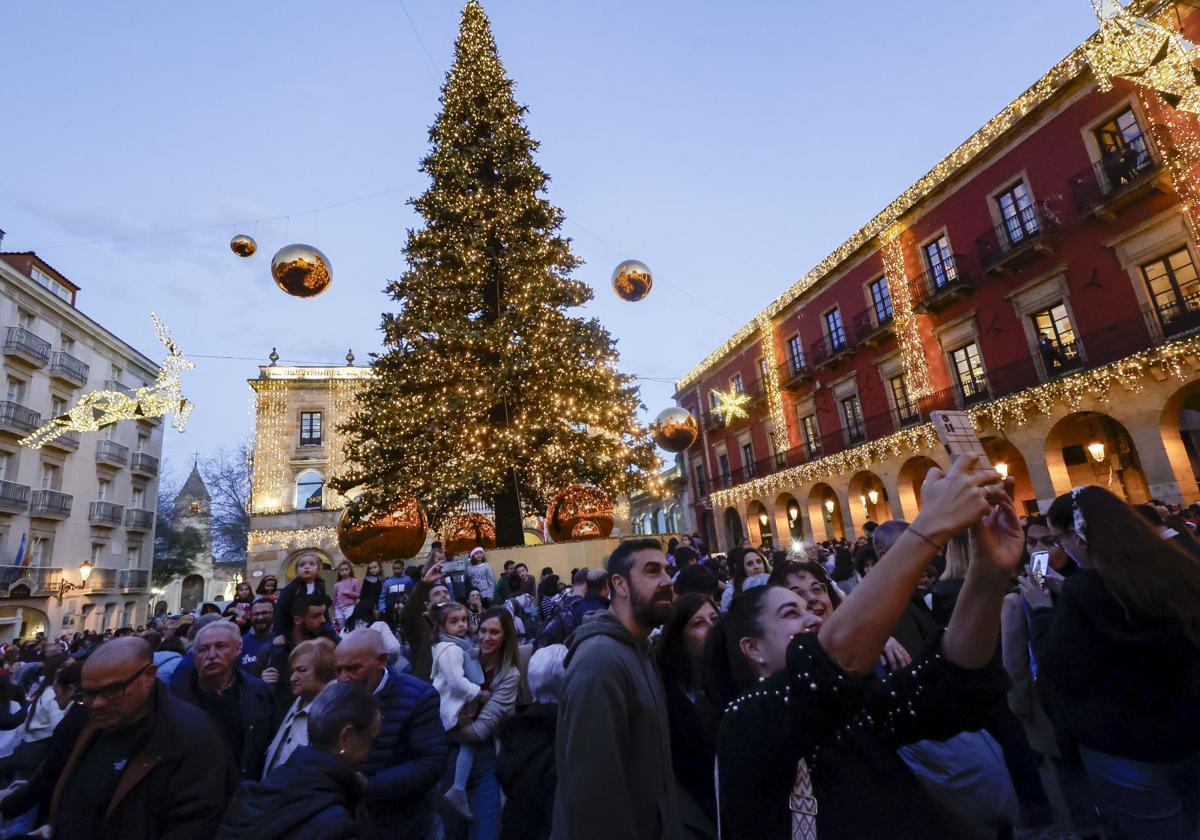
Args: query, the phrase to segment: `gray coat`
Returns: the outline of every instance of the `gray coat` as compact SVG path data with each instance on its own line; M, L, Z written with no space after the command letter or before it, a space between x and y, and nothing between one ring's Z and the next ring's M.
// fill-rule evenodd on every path
M661 679L645 640L635 638L610 611L590 613L568 641L565 683L559 711L556 741L557 782L552 835L553 840L626 840L678 840L681 836L670 746L667 710Z

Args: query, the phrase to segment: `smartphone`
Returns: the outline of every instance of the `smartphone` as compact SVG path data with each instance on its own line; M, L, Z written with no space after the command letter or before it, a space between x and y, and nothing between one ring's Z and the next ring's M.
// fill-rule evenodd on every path
M967 413L960 411L938 411L931 412L931 420L941 441L952 461L956 461L960 456L971 455L978 456L981 470L994 474L996 482L1001 482L1001 478L990 463L982 443Z
M1050 552L1042 550L1031 553L1030 563L1030 573L1036 583L1043 588L1045 587L1046 576L1049 565Z
M447 574L454 572L460 573L466 570L466 559L455 559L451 560L442 561L442 573Z

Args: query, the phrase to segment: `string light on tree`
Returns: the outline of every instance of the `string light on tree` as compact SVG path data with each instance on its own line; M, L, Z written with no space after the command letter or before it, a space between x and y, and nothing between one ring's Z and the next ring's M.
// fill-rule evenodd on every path
M21 445L36 449L70 431L92 432L121 421L154 418L172 414L172 425L178 432L183 432L193 407L191 402L182 395L180 373L194 368L194 363L184 357L172 338L170 332L152 311L150 317L154 325L156 337L166 347L168 354L161 364L153 385L140 387L129 393L113 390L101 390L86 394L65 414L51 419L20 441Z

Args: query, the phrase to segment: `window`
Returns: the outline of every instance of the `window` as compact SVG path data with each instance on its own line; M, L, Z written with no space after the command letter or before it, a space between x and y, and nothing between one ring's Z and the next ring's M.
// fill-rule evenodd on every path
M16 474L16 461L11 453L3 452L0 455L0 480L11 481L15 480Z
M66 301L70 302L72 297L71 290L57 280L47 274L34 266L31 271L31 278L54 293L57 296Z
M1116 176L1117 181L1123 180L1126 175L1135 173L1149 164L1151 159L1146 141L1136 117L1131 108L1127 108L1117 116L1094 130L1094 134L1100 150L1105 171L1110 177Z
M91 549L91 565L95 568L99 568L101 565L102 556L104 547L103 544L92 544Z
M707 496L707 488L704 473L703 465L696 465L695 472L697 491L697 498L703 498Z
M113 491L111 480L102 478L98 480L98 492L97 499L101 501L109 500Z
M804 369L804 356L801 338L797 335L789 338L786 343L786 348L790 374L795 375Z
M134 487L132 491L132 507L138 509L145 509L145 489L140 487Z
M954 257L950 249L948 238L944 235L924 246L925 256L934 288L940 289L948 283L957 279L957 271Z
M141 544L132 544L127 547L127 568L132 569L138 569L140 565Z
M741 445L741 451L743 463L748 477L752 477L756 475L757 470L754 455L752 442L749 441Z
M1052 306L1031 315L1035 332L1039 353L1048 375L1073 368L1078 366L1079 356L1073 329L1064 303L1060 302Z
M824 314L824 322L828 339L829 349L832 351L837 351L843 349L846 344L845 332L839 309L836 308Z
M731 483L731 471L727 453L722 452L718 454L719 471L723 486L728 487Z
M17 378L9 377L7 381L6 399L11 402L19 403L23 403L25 392L25 383Z
M741 374L735 374L730 381L731 389L738 394L744 393L744 386Z
M149 436L140 433L137 437L135 452L139 453L144 452L149 442Z
M1178 329L1187 325L1181 320L1182 316L1193 314L1200 310L1200 281L1189 250L1185 247L1169 255L1142 266L1142 272L1155 308L1165 328L1170 332L1173 325Z
M716 390L710 391L708 395L711 409L716 409L719 403L719 400L716 394Z
M889 379L889 387L900 424L906 425L919 419L919 412L915 403L912 399L908 389L905 375L900 375Z
M111 379L119 382L123 374L123 368L115 364L111 364L111 373L110 377Z
M18 325L26 330L33 331L35 320L34 315L24 310L18 310Z
M61 470L58 465L50 463L43 463L42 467L41 484L42 489L58 491L61 487Z
M69 354L73 354L75 349L75 340L64 332L60 337L60 350Z
M51 555L51 547L50 540L44 537L35 537L32 538L30 550L30 565L36 567L43 567L49 564Z
M322 412L301 412L300 446L316 446L322 443Z
M891 320L893 316L893 306L886 277L881 277L869 284L869 289L872 301L872 308L876 324L883 324Z
M786 468L786 452L780 450L779 445L774 435L769 435L770 445L774 460L776 470Z
M1029 191L1023 181L1019 181L995 197L1002 219L1002 227L1010 245L1015 245L1021 242L1028 236L1036 234L1039 229L1039 224Z
M865 440L865 428L860 401L857 395L853 395L840 401L841 408L847 434L850 443L858 443Z
M951 366L961 394L965 402L972 402L987 397L987 387L984 368L977 344L971 343L951 352Z
M300 473L296 482L295 505L296 510L321 509L323 501L323 478L320 472L315 470L307 470Z
M821 453L821 445L819 432L814 414L810 414L801 418L801 430L804 444L807 454L810 459L819 457Z
M760 378L765 381L768 376L768 361L765 356L758 359L758 367Z

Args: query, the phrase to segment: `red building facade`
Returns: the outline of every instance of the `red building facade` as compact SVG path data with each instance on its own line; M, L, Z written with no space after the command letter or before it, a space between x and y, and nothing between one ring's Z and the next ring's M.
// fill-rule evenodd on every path
M1080 47L678 383L676 400L699 418L703 434L686 455L698 523L722 549L746 537L778 546L802 539L823 539L853 532L867 519L912 518L919 508L919 484L930 465L947 463L927 423L930 411L944 407L970 409L991 456L1017 479L1019 502L1032 511L1077 483L1100 483L1131 499L1200 499L1192 428L1200 414L1200 356L1200 259L1194 227L1200 129L1194 116L1178 112L1154 92L1123 81L1101 93ZM1136 8L1179 26L1192 41L1200 40L1200 12L1189 3L1141 3ZM714 390L744 391L751 399L750 417L726 423L714 409Z

